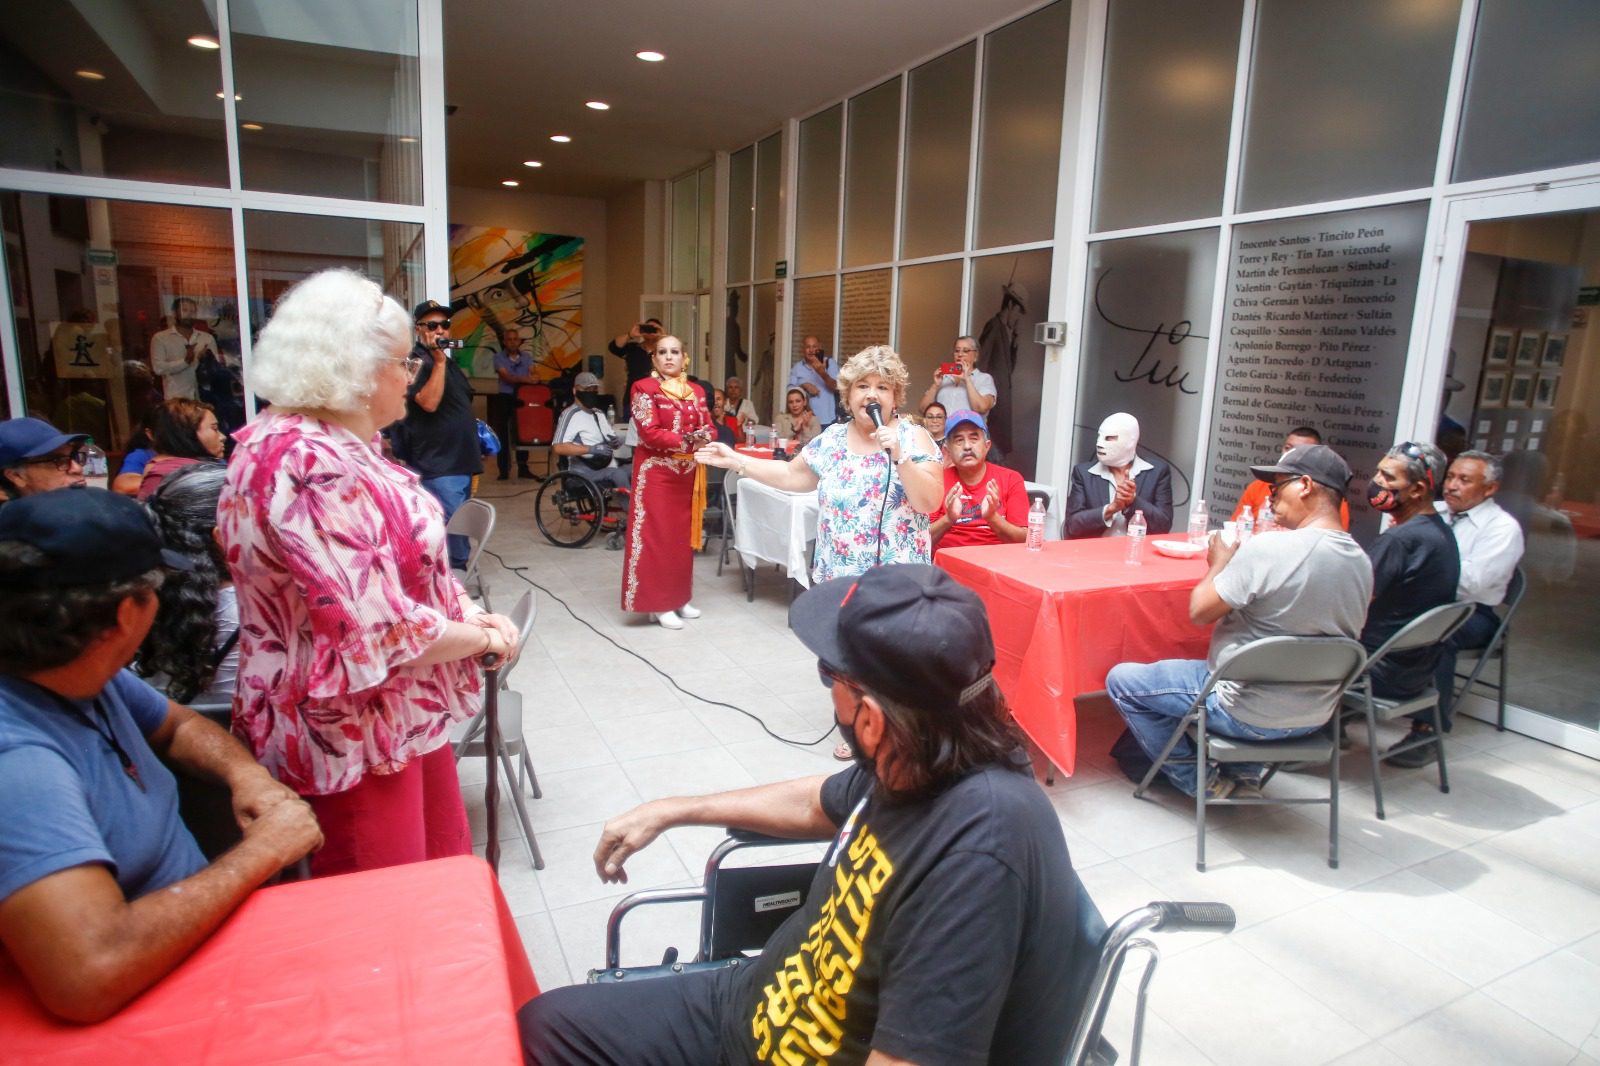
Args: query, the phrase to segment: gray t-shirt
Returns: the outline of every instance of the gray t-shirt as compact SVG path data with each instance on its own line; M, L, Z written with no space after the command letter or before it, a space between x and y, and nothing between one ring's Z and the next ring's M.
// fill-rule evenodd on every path
M1233 610L1215 625L1207 661L1208 668L1215 669L1235 647L1263 637L1287 635L1359 637L1374 587L1371 565L1361 547L1343 530L1302 529L1275 531L1250 538L1215 579L1216 592ZM1246 685L1219 683L1217 693L1228 713L1244 722L1268 728L1301 728L1326 723L1339 692L1331 685Z
M936 401L945 407L948 415L960 410L971 409L971 401L965 385L959 378L947 377L941 379L941 383L936 392ZM978 394L996 398L997 390L993 377L985 372L973 368L969 373Z

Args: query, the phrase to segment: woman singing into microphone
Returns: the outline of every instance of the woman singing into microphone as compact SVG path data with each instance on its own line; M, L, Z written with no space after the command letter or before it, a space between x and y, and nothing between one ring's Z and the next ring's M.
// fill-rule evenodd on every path
M695 454L699 462L732 470L776 488L793 492L819 491L819 516L813 581L857 574L881 563L926 563L930 561L929 513L940 508L943 492L942 464L928 432L897 415L910 377L898 355L888 346L876 345L859 352L844 365L837 378L842 401L851 416L849 422L828 427L789 461L751 459L721 444L708 444Z

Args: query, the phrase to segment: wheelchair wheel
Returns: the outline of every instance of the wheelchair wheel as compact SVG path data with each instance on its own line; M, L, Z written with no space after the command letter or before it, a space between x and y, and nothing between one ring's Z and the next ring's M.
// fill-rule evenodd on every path
M535 518L539 529L552 544L560 547L579 548L587 544L600 530L604 505L599 487L579 476L564 473L553 476L540 487L535 500Z

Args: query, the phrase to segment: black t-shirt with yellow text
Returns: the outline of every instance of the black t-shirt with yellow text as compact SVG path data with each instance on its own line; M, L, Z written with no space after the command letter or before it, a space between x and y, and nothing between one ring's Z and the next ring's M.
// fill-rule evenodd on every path
M722 1047L728 1063L862 1064L873 1049L926 1066L997 1063L1019 1066L1062 1062L1075 1019L1068 1005L1069 963L1076 923L1076 883L1058 818L1018 752L1016 765L992 764L970 773L932 798L900 802L886 797L869 772L857 766L828 779L822 790L823 809L840 828L802 906L749 964L729 972L724 984Z

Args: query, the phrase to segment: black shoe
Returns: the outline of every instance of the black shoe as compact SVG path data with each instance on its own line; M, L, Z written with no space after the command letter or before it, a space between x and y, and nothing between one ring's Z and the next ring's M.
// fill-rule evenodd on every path
M518 468L518 477L524 479L534 479L536 475L526 466L522 466Z
M1431 728L1414 727L1407 735L1387 750L1384 760L1392 765L1404 768L1420 768L1437 761L1439 747L1435 733ZM1416 742L1417 747L1408 747Z
M507 471L501 471L498 475L497 480L502 481L508 480L510 476Z

